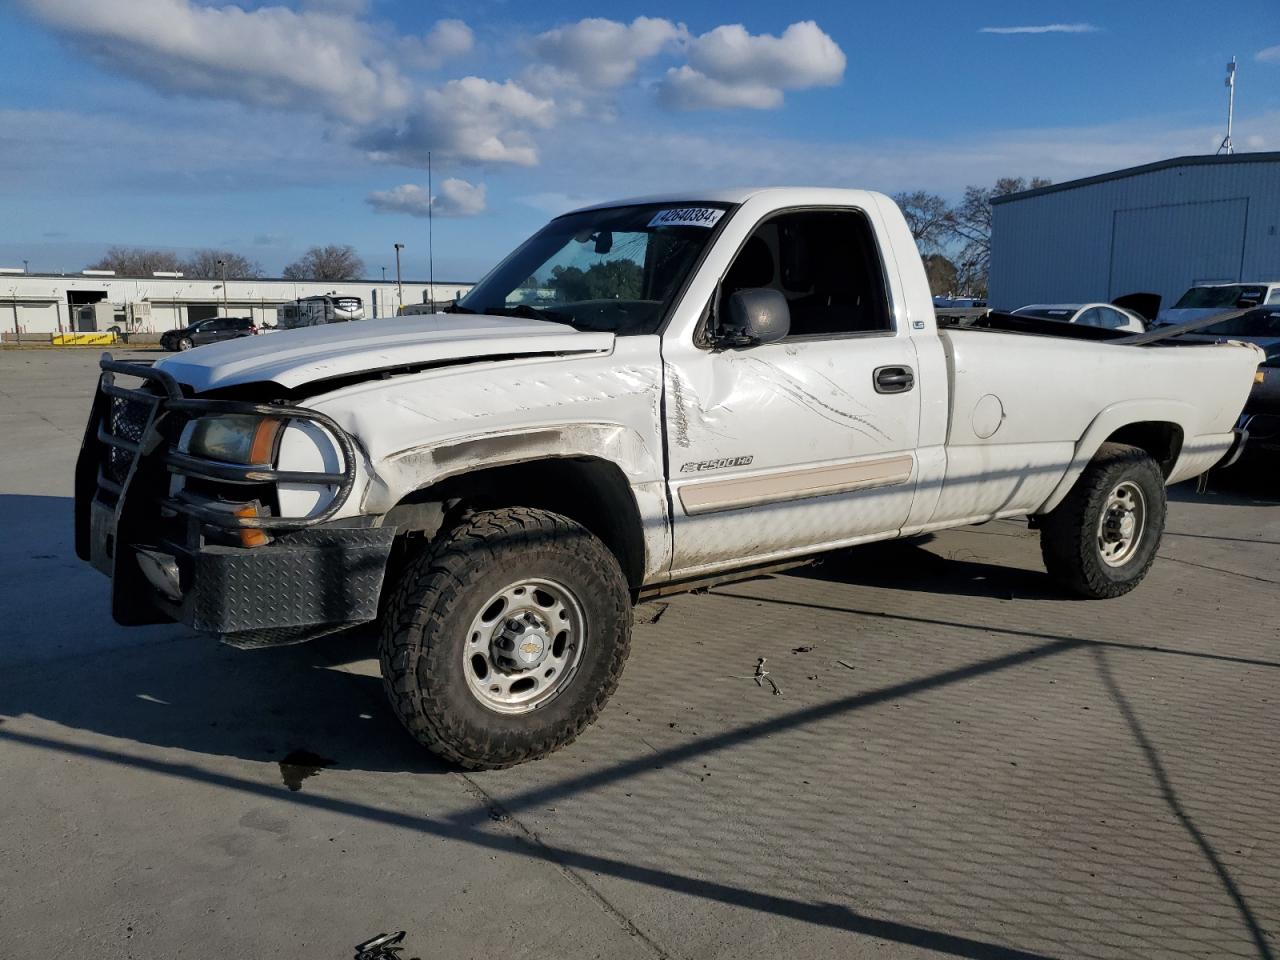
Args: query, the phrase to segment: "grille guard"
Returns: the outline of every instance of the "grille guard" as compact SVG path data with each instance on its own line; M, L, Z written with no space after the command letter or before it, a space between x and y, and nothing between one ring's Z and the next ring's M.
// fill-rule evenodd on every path
M221 482L252 484L282 482L338 487L332 500L321 512L306 518L240 517L181 495L162 500L162 506L226 530L253 529L288 531L306 529L331 520L347 501L355 483L356 448L352 438L333 419L317 411L282 403L266 403L186 397L174 376L147 363L118 361L105 352L100 362L99 394L84 441L101 443L105 456L98 457L95 485L118 499L123 493L141 457L153 454L165 441L158 429L159 420L170 411L196 416L207 414L250 414L288 420L308 420L321 426L336 440L343 458L343 472L281 471L264 464L245 465L205 459L171 449L164 450L160 457L169 473ZM110 431L114 419L109 398L145 406L148 412L138 440ZM122 387L113 382L116 374L137 378L160 385L164 394ZM117 450L130 458L122 481L106 476L103 465L109 465Z

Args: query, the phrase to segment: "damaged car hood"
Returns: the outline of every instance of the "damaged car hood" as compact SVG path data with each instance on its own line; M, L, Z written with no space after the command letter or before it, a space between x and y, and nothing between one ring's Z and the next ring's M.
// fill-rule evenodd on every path
M203 346L159 360L156 365L196 392L254 382L271 382L289 389L320 381L379 371L505 356L577 353L608 353L615 343L613 333L581 332L565 324L526 319L467 314L437 314L420 316L329 324L247 337Z

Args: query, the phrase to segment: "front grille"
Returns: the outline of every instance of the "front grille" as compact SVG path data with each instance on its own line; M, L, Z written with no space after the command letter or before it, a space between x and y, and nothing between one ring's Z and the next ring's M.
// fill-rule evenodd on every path
M103 473L106 479L117 487L123 485L137 455L137 447L141 443L151 410L151 404L144 401L112 394L109 398L103 425L105 434L118 440L126 441L129 446L107 443Z
M185 515L213 527L234 531L246 529L302 530L332 519L348 497L354 485L356 454L352 439L335 421L317 411L286 405L187 397L175 379L163 370L148 365L115 361L108 355L103 358L94 415L77 466L77 551L89 547L89 503L95 501L109 508L117 508L127 486L165 516ZM315 422L332 436L342 453L341 472L281 471L269 465L245 465L208 460L177 449L185 425L195 416L236 414ZM330 504L318 514L309 517L239 516L228 507L254 501L271 501L277 482L313 484L338 488ZM116 384L116 374L144 381L140 387L128 388ZM181 481L175 489L167 475L176 475Z

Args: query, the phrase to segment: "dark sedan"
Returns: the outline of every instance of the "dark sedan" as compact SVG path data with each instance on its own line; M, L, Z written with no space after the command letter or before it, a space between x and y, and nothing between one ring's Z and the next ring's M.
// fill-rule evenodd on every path
M184 328L165 332L161 337L161 346L168 351L184 351L200 345L248 336L257 335L258 329L251 317L216 317L195 322Z

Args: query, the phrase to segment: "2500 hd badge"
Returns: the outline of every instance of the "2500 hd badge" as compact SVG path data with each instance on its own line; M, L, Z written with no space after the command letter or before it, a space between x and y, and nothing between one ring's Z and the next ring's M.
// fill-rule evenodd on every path
M750 465L754 459L752 455L724 458L693 462L688 462L682 465L681 472L699 472L724 468Z

